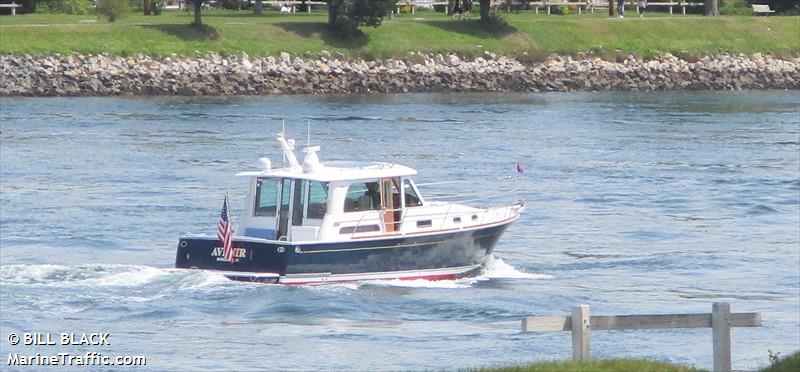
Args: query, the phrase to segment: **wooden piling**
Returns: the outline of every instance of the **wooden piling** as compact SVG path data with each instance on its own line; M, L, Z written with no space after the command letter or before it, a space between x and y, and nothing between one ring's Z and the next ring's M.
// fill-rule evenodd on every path
M574 360L590 360L590 314L589 305L583 304L573 307L571 314L572 346Z
M713 303L712 308L712 319L713 358L714 372L729 372L732 370L731 355L731 335L730 331L731 323L730 303Z

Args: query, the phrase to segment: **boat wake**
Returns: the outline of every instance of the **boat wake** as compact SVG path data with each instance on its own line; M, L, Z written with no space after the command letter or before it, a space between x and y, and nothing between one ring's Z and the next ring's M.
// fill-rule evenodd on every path
M477 279L552 279L551 275L536 273L530 273L524 272L507 263L503 260L492 255L490 255L485 265L485 267L482 273Z
M368 281L353 285L345 285L351 287L356 288L361 285L374 285L398 287L419 288L442 288L447 289L468 288L473 286L476 282L498 279L525 279L534 280L549 279L553 277L547 274L531 273L524 272L507 263L500 258L490 255L480 275L476 277L472 277L453 280L426 280L422 279L410 280L380 280Z
M204 271L192 271L158 268L150 266L140 265L110 264L92 264L72 266L44 264L40 265L21 265L0 265L0 281L5 285L68 287L94 287L125 288L157 285L185 289L194 289L232 282L221 275Z
M225 288L243 286L264 285L232 281L220 274L203 270L187 270L167 268L159 268L143 265L107 264L91 264L72 266L47 264L37 265L0 265L0 284L12 286L23 286L76 288L85 287L116 289L127 289L141 287L156 289L198 290L206 288ZM311 287L341 287L357 289L363 286L383 286L417 288L443 288L448 289L467 288L480 281L499 279L550 279L550 275L523 272L499 258L490 256L484 269L479 276L454 280L378 280L317 286Z

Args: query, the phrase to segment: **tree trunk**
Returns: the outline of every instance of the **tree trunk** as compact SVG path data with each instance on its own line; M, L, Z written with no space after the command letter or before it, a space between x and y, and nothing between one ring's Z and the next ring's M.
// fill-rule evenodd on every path
M329 26L334 26L334 24L338 14L338 9L341 4L341 0L327 0L328 12L328 22Z
M481 21L488 21L489 19L490 7L490 0L480 0L480 15Z
M719 11L718 0L705 0L705 16L720 16Z
M193 25L198 28L202 25L201 20L201 12L203 0L193 0L194 4L194 21Z
M614 16L615 14L615 0L609 0L608 4L609 8L609 16ZM619 0L622 1L624 0Z
M263 0L256 0L255 3L254 10L254 14L259 15L263 14L262 13L263 7Z

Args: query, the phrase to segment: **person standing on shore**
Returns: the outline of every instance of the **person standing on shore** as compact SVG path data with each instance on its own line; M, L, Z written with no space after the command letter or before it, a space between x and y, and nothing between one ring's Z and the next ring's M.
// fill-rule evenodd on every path
M457 16L458 19L462 19L463 7L462 0L454 0L454 5L452 11L452 16L455 20Z
M618 18L622 19L623 17L624 19L624 0L618 0L617 5Z
M463 18L470 20L471 18L470 12L472 7L472 1L470 0L463 0L462 3Z
M647 0L638 0L637 7L639 14L640 18L643 17L647 4Z

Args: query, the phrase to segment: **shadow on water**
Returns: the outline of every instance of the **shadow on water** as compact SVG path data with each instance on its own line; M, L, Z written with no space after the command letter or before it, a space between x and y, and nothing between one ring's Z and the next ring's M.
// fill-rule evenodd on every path
M329 29L327 23L321 22L282 22L275 25L288 32L291 32L301 37L318 37L323 40L325 44L333 47L349 49L357 49L363 47L368 41L368 36L361 32L352 38L347 39L343 39L333 34Z
M505 23L492 25L488 30L478 19L473 20L433 20L424 22L427 24L441 29L448 32L458 33L481 38L490 38L499 39L519 31L514 27Z
M205 25L201 25L199 28L189 24L158 24L154 25L143 25L142 27L154 29L179 38L185 41L215 41L219 39L219 33L213 26Z

